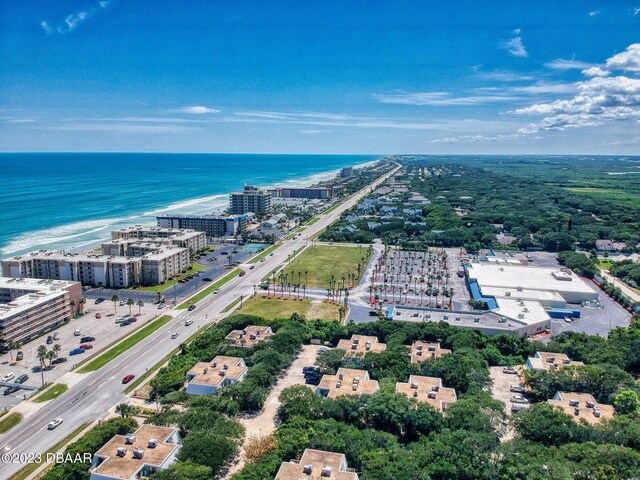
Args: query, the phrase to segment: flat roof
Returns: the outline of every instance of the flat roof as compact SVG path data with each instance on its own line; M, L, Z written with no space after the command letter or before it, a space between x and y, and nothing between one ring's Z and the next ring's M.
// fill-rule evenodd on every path
M529 357L525 365L529 365L534 369L540 370L543 369L551 371L571 366L584 366L583 362L571 360L566 354L553 352L537 352L533 357Z
M323 375L317 389L328 390L327 398L335 398L346 395L371 395L379 390L379 386L378 381L369 379L368 371L348 368L339 368L336 375Z
M249 325L242 330L232 330L225 338L233 346L250 348L257 343L265 340L274 334L270 326Z
M542 322L550 321L550 317L542 304L536 301L519 301L515 299L507 298L501 298L498 302L498 309L493 310L494 312L505 316L517 322L529 325L536 324Z
M444 355L451 353L451 350L441 348L439 343L435 343L419 340L413 342L408 348L410 349L411 363L418 363L429 359L438 358Z
M427 403L433 406L438 411L443 412L448 404L453 403L457 400L455 389L442 386L442 381L440 378L414 375L410 375L408 383L400 382L396 382L396 393L405 395L410 398L414 398L419 402Z
M179 446L177 443L167 443L168 439L178 431L174 428L157 426L145 424L134 432L135 440L132 444L126 444L126 436L116 435L94 454L105 460L91 472L120 479L129 479L146 465L161 466ZM133 449L141 449L145 452L142 459L133 458ZM117 450L121 447L127 448L127 453L122 457L117 456ZM158 441L156 448L149 448L149 442L152 438Z
M486 296L491 296L498 299L507 298L529 300L536 300L541 302L548 301L557 301L564 302L564 298L559 293L555 291L523 289L504 287L500 287L482 286L482 294Z
M591 424L596 424L600 422L604 419L609 419L613 417L615 413L613 406L605 404L599 404L591 394L586 393L564 392L557 392L554 399L548 400L549 404L562 410L567 414L573 417L575 421L584 420Z
M357 480L358 476L356 472L352 469L348 470L345 455L341 453L336 453L306 448L300 460L287 462L282 463L275 477L275 480ZM324 469L325 475L322 474Z
M342 339L338 342L337 349L346 350L345 356L363 356L368 352L379 353L386 350L386 344L382 343L379 343L377 337L373 336L358 335L354 334L350 339Z
M223 383L225 379L239 379L246 373L247 369L243 358L236 357L224 356L218 355L210 362L199 362L187 372L188 376L195 376L188 383L193 384L213 386L218 386Z
M63 289L78 283L73 281L48 279L24 278L0 277L0 289L21 290L26 289L36 291L50 291L54 289Z

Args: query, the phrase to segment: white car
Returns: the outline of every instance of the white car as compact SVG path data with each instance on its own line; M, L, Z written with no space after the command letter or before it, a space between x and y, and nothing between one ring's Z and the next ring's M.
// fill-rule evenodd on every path
M12 372L10 372L3 376L1 380L3 382L8 382L14 378L15 376L16 375Z
M74 332L74 336L80 336L81 334L81 333L80 329L75 329Z
M174 339L178 338L179 334L178 332L174 332L171 337L173 339Z
M158 309L162 309L166 306L165 305L164 303L160 303L158 306Z
M528 400L526 399L521 395L512 395L510 401L513 403L528 403Z
M193 324L194 320L193 322L193 319L188 319L190 320L185 321L185 326L189 326Z
M63 423L63 420L61 418L57 418L53 420L48 424L48 430L52 430L56 428L61 424Z
M217 294L221 292L220 291L219 289L216 290L215 291L214 289L213 294Z

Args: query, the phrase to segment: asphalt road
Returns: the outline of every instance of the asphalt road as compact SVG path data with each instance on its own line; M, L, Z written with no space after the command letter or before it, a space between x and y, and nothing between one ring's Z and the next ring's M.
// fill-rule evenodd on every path
M222 309L240 295L251 295L264 276L286 260L289 254L305 246L306 238L315 234L335 221L343 211L350 208L388 177L397 171L398 167L355 194L336 209L322 217L319 221L307 228L302 236L286 241L262 262L257 263L252 271L245 265L246 275L235 278L221 288L220 294L209 296L199 302L195 311L179 310L164 310L162 314L175 314L173 320L97 371L90 374L59 397L26 418L18 425L0 437L0 454L8 452L16 454L42 453L70 434L84 422L91 422L105 416L110 408L126 399L124 392L126 386L121 383L124 375L133 374L138 377L162 359L197 329L223 318ZM0 478L7 478L22 468L23 464L0 464ZM47 423L60 416L65 422L53 431L47 431ZM188 327L184 326L185 318L194 318L194 323ZM178 339L170 339L173 332L179 332Z

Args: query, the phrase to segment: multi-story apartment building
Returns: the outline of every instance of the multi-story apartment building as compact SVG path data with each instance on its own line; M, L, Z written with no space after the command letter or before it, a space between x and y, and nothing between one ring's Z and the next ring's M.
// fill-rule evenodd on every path
M67 281L47 280L24 278L14 278L0 277L0 330L3 336L3 340L0 344L0 349L5 349L7 342L23 343L40 334L50 328L67 321L74 315L82 297L82 289L80 283Z
M195 216L156 216L158 227L165 228L192 229L200 232L204 232L207 237L221 237L225 236L229 237L238 235L247 227L253 217L253 212L229 216L217 216L213 215Z
M333 194L332 188L326 187L301 187L299 188L284 188L270 189L269 192L276 198L292 198L315 199L330 199Z
M230 213L233 215L241 215L249 212L258 213L265 213L267 214L271 212L271 193L263 189L245 184L243 191L231 193L229 198L230 202Z
M206 249L207 243L206 235L204 232L187 229L166 228L150 226L136 225L112 231L111 234L112 240L122 239L133 240L137 240L147 242L157 242L163 239L170 240L171 244L188 249L193 253Z

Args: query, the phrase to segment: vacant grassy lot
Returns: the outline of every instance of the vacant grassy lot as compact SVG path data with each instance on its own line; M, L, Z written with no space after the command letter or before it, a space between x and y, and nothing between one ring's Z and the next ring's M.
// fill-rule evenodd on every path
M316 319L335 320L339 319L338 305L325 302L306 300L282 299L262 297L258 296L244 301L242 309L238 309L233 313L239 313L259 316L267 319L288 318L294 313L304 315L306 319L311 320Z
M364 246L360 247L328 246L316 246L307 248L292 261L283 271L288 275L291 282L297 284L300 277L300 284L305 284L305 271L308 287L328 288L330 282L333 275L335 281L341 282L344 276L346 286L350 286L349 275L353 274L358 275L358 264L360 264L360 278L365 269L369 258L368 248ZM360 280L358 276L356 283Z
M583 194L596 199L612 201L621 204L637 208L640 208L640 196L636 194L620 190L605 188L581 187L569 187L567 190L574 193Z
M140 329L116 345L89 362L84 366L79 369L79 373L88 373L96 370L100 368L154 332L170 321L173 317L169 315L165 315L153 321Z
M63 393L68 390L68 386L65 384L55 384L48 388L44 392L33 399L34 402L39 403L45 402L54 399Z

